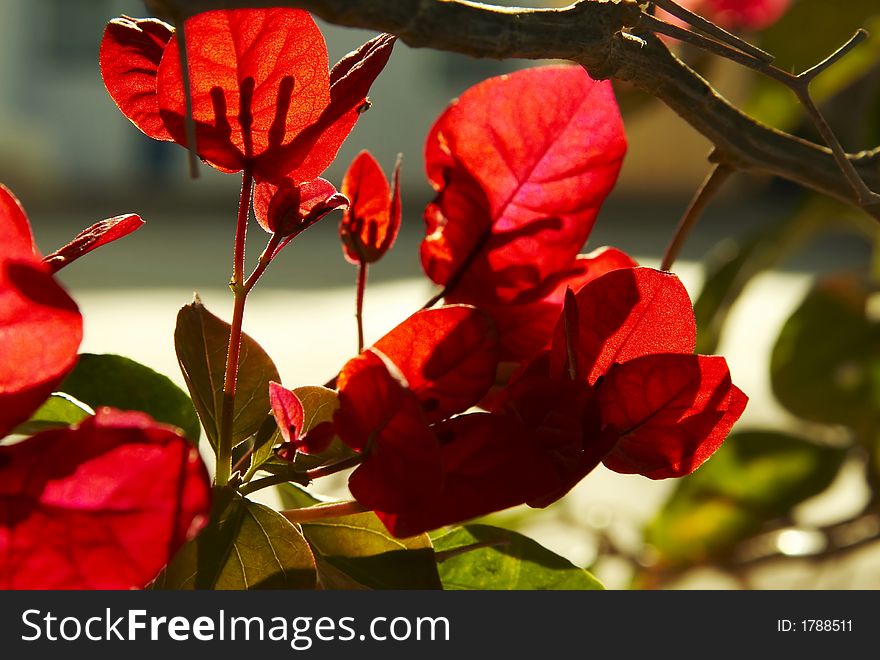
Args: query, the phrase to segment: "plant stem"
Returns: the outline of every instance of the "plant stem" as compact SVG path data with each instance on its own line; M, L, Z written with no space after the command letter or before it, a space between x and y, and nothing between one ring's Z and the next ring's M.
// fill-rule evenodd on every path
M661 262L660 270L669 271L677 258L685 242L707 206L730 176L734 170L723 164L717 164L710 172L696 193L680 222L672 239L667 247Z
M358 335L358 354L362 352L364 347L363 316L363 305L366 283L367 279L368 265L366 261L362 260L358 262L356 297L356 316Z
M216 485L222 486L227 484L231 474L232 444L232 431L243 322L245 305L248 291L244 283L245 250L247 226L253 182L253 178L249 169L245 169L243 173L234 247L233 262L233 275L230 284L234 297L233 316L231 325L225 373L215 477Z
M335 502L297 509L283 510L279 512L292 523L300 523L339 517L354 514L370 511L355 500L347 501Z
M307 485L316 479L334 474L362 463L364 455L358 454L339 461L301 472L293 470L279 474L275 474L246 483L238 490L243 496L265 488L290 482L299 483L303 485Z

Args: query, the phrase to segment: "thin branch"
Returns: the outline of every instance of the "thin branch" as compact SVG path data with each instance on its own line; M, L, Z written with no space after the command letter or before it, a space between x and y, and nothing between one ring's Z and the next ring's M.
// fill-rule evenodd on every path
M683 7L672 0L653 0L654 5L685 22L691 26L720 41L734 47L751 56L769 63L775 59L772 55L734 35L715 24Z
M721 163L715 165L698 190L680 222L672 239L667 247L662 259L660 269L666 271L671 269L686 241L707 206L730 176L734 170Z
M365 459L363 454L356 455L302 472L295 470L292 465L290 471L284 471L246 483L239 490L242 496L271 486L292 482L307 485L316 479L332 475L358 465Z
M709 38L702 35L662 21L645 13L641 18L639 27L655 33L662 34L690 44L719 56L738 61L744 58L764 63L769 63L766 59L756 57L750 53L732 47L724 43Z
M865 30L859 29L850 40L822 61L801 74L795 75L767 63L712 42L706 43L691 39L690 43L743 65L777 81L787 87L794 93L828 146L840 170L846 178L855 194L858 205L880 220L880 195L873 192L856 169L830 126L814 102L810 93L810 85L816 77L842 58L867 38L868 34ZM656 19L644 15L642 22L650 29L655 29L654 23Z

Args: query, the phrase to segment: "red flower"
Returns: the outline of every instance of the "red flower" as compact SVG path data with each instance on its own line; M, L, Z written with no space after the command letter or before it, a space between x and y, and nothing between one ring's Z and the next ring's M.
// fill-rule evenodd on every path
M564 378L570 365L566 334L571 334L577 378L594 387L600 435L612 434L616 441L603 463L617 472L636 473L655 479L684 476L694 471L717 449L745 408L747 398L732 382L726 362L723 357L695 355L695 326L693 312L687 293L676 275L646 268L618 269L592 281L574 295L576 327L566 332L564 319L559 320L546 370L552 377Z
M394 243L400 226L401 214L399 179L400 161L396 164L393 176L393 191L378 163L368 151L361 151L347 170L343 180L342 192L351 202L349 208L344 212L339 231L345 257L350 263L372 263L379 260Z
M365 106L368 89L387 62L395 37L381 34L344 58L329 72L325 41L310 15L304 11L285 9L213 10L187 19L185 24L193 118L196 126L196 152L205 162L227 173L249 168L258 179L277 181L286 176L296 183L315 179L328 167ZM122 112L147 136L186 145L184 84L174 29L158 20L121 17L108 23L101 46L100 61L105 85Z
M210 504L208 475L195 450L178 431L157 423L145 415L102 409L79 426L43 432L16 444L0 447L0 577L0 588L33 589L134 588L148 583L178 548L205 523ZM75 304L51 274L82 255L142 226L139 216L124 215L97 223L41 261L25 213L11 192L0 185L0 393L0 439L26 420L74 367L82 334L82 318Z
M472 307L452 306L418 312L369 349L346 364L338 378L340 404L333 423L342 440L365 456L348 481L351 492L361 504L375 510L391 533L403 537L519 504L558 485L559 474L555 461L514 418L500 414L478 413L460 414L483 396L495 373L497 348L488 318Z
M254 189L253 205L254 213L260 225L269 233L276 233L285 239L279 249L316 222L334 210L347 207L348 201L346 197L338 192L330 182L320 178L298 184L289 178L284 178L279 185L267 182L259 182Z
M158 424L142 413L124 413L104 408L77 427L45 431L19 443L0 447L0 555L0 589L126 589L142 587L151 581L183 543L194 536L206 522L210 506L210 481L196 449L174 429Z
M579 256L599 207L615 181L625 147L618 110L607 84L592 82L580 68L546 66L487 81L464 93L436 122L425 149L429 177L439 193L426 212L428 234L422 245L422 263L429 276L444 287L445 302L469 303L417 312L344 368L339 380L340 407L333 421L341 438L364 457L349 481L354 498L375 511L393 535L406 536L523 503L541 507L556 501L603 461L611 469L659 478L689 474L715 451L744 408L746 397L732 384L724 358L694 355L695 323L689 296L675 276L639 267L624 253L609 247ZM496 387L498 359L522 363L506 386ZM477 402L489 412L469 412Z

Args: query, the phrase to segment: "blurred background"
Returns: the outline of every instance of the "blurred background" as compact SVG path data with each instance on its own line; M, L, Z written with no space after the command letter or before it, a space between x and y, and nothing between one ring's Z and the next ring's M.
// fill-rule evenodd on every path
M517 528L577 564L589 567L611 588L880 588L880 526L876 513L880 388L875 280L870 271L874 225L859 213L782 181L736 175L710 206L675 267L697 305L702 352L725 354L736 382L752 399L735 435L708 465L686 480L660 483L597 469L567 498L543 511L516 509L492 516L494 524ZM231 308L228 282L239 179L202 166L198 180L188 179L183 149L146 138L122 116L102 87L97 52L105 23L117 15L145 16L139 0L3 0L0 18L0 180L13 190L27 210L40 248L47 254L98 219L126 212L139 212L148 224L135 234L67 268L59 274L83 310L86 321L85 351L123 354L182 383L171 336L177 311L197 291L211 310L228 319ZM435 291L421 272L417 247L423 235L422 210L433 194L423 175L422 143L430 125L450 100L481 79L534 63L485 61L397 45L390 63L371 91L373 107L360 121L325 177L336 183L359 150L369 148L388 172L402 152L403 226L395 249L372 269L364 308L368 344L422 305ZM287 387L323 382L355 351L354 268L342 259L334 215L309 230L275 262L249 302L244 328L271 354ZM692 194L708 171L709 143L665 107L629 88L617 87L630 146L619 183L603 209L587 249L609 244L627 251L645 265L656 266ZM877 0L830 3L823 0L799 0L779 21L751 36L786 67L801 70L815 64L862 26L880 25ZM871 39L821 79L815 93L846 147L855 151L880 144L880 39ZM735 103L771 125L816 139L787 92L729 64L683 49L679 54ZM324 25L332 63L373 34ZM266 238L255 224L250 235L251 257L259 253Z

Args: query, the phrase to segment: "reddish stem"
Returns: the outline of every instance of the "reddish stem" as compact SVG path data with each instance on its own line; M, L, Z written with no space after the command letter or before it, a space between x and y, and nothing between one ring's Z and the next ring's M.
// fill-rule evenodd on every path
M367 277L368 263L362 260L358 262L356 301L356 317L358 333L358 353L362 353L364 346L363 317L363 304Z
M252 174L249 169L244 169L234 245L233 266L233 275L230 285L234 295L234 304L225 372L215 478L217 485L227 485L231 474L232 442L232 431L244 312L248 290L244 282L245 249L247 226L253 182Z
M298 509L285 510L279 512L292 523L303 523L366 512L370 510L354 500L350 501L343 501L317 505Z

